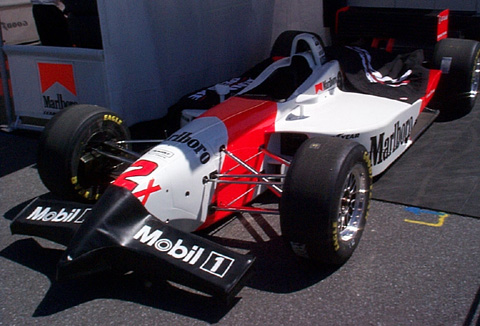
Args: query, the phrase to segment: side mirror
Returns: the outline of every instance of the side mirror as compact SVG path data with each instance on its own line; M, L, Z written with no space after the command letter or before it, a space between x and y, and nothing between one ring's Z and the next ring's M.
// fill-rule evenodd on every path
M225 96L229 94L230 92L230 87L227 85L221 84L217 84L215 85L215 89L216 93L220 96L220 103L224 101L225 100Z
M319 96L317 95L306 94L302 94L298 96L295 103L307 105L310 104L314 104L318 102L319 98Z

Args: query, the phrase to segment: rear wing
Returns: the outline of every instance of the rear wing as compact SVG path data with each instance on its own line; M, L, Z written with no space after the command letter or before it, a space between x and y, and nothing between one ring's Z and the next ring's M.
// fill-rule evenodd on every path
M359 7L350 6L338 10L336 17L335 33L334 37L336 42L342 45L350 44L361 39L367 42L371 42L372 47L385 47L387 51L392 51L394 47L423 48L433 48L437 42L448 36L448 30L449 10L425 10L419 9L385 8Z

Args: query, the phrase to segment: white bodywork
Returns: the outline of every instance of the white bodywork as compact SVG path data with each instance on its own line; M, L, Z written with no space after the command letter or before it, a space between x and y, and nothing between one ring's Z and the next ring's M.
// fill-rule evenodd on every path
M244 109L236 107L239 102L225 102L221 108L238 110L227 117L199 116L171 136L164 142L149 151L119 178L135 182L136 187L132 191L152 214L175 227L185 231L193 231L200 227L209 217L209 207L212 203L212 199L219 192L217 183L208 181L212 175L221 172L226 158L222 148L242 154L246 151L242 148L238 148L238 138L248 139L242 143L251 151L242 158L249 165L250 158L255 157L260 150L250 146L250 138L258 144L259 135L254 140L251 131L257 129L258 122L252 113L261 107L275 108L271 113L267 109L268 130L261 134L262 141L267 138L266 133L270 134L270 144L260 143L272 153L279 155L281 146L273 135L281 133L304 134L310 138L319 135L328 135L347 139L361 143L369 151L373 176L381 173L411 145L411 132L422 107L422 99L413 104L362 94L342 92L336 83L341 76L339 63L335 61L325 62L323 49L310 34L302 34L296 37L305 41L310 45L311 50L307 52L294 53L297 39L293 41L292 55L274 63L258 76L240 95L245 94L259 85L277 69L288 66L293 55L304 56L312 70L312 74L285 101L275 102L264 100L256 100L255 105ZM271 163L271 158L265 158L258 171L264 170L267 163ZM143 162L155 165L153 171L145 171ZM245 124L245 129L232 126L232 120ZM234 127L234 132L236 139L228 139ZM286 164L276 161L283 167L282 171L286 171ZM199 115L188 112L189 117Z
M208 208L213 192L213 183L204 183L204 179L212 173L220 170L220 155L219 148L227 144L228 137L224 124L213 116L195 120L143 155L139 161L155 162L157 166L154 171L146 176L132 171L141 171L142 167L133 165L125 171L123 175L134 173L134 176L128 176L129 180L133 181L138 185L135 189L134 194L141 194L147 189L159 186L158 191L147 192L147 200L143 194L138 196L148 211L152 212L164 222L169 223L178 229L192 231L205 222Z
M352 140L361 143L369 151L374 176L380 174L410 146L412 142L409 138L414 124L419 114L422 101L418 100L414 105L394 100L369 95L344 92L336 88L322 92L312 101L315 103L298 103L293 110L285 110L276 124L276 132L306 133L310 138L320 134L334 136Z

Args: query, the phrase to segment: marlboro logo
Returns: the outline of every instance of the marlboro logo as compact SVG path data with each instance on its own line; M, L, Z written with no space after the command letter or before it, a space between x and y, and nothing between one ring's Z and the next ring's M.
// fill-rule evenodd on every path
M76 90L73 71L73 65L69 64L47 63L38 63L38 66L40 77L42 93L44 93L49 89L56 83L63 86L67 90L71 93L76 96L77 95Z
M78 103L77 98L77 93L74 76L73 64L47 63L37 63L38 67L42 97L42 105L44 109L44 114L51 115L70 105Z

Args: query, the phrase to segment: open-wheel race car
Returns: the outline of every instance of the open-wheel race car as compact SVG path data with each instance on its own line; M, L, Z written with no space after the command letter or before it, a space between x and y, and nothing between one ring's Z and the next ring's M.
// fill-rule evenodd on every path
M50 192L70 201L36 199L16 217L11 226L12 232L43 237L64 244L67 248L58 266L58 278L62 279L106 271L152 273L215 295L232 296L240 289L254 262L254 257L241 254L204 238L193 232L204 229L236 213L248 212L279 215L282 235L296 255L325 264L340 265L347 261L359 243L366 221L371 198L372 178L386 170L436 118L439 111L427 106L434 96L440 110L450 109L450 99L467 112L474 104L479 83L480 45L475 41L445 38L437 43L432 58L426 58L417 51L400 54L381 50L382 54L357 46L326 48L320 38L312 33L288 31L280 35L273 47L271 58L261 64L261 71L237 88L225 84L216 86L217 96L227 98L209 109L183 112L184 120L192 120L140 154L131 149L138 141L131 140L129 130L122 118L111 110L91 105L76 105L63 110L49 121L40 140L38 166L40 177ZM278 209L264 209L248 205L263 191L270 191L279 198Z

